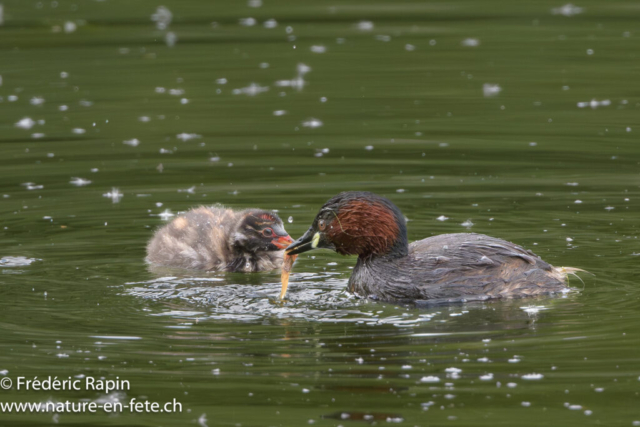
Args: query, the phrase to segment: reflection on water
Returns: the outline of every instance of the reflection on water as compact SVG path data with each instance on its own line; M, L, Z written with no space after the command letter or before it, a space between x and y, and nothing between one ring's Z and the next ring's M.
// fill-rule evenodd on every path
M49 393L3 391L3 399L19 401L181 401L184 411L170 414L2 414L2 425L75 424L334 426L351 424L448 425L633 425L640 422L637 410L639 314L637 277L640 186L636 121L640 102L635 58L640 42L633 29L640 10L628 2L587 0L575 5L549 1L527 4L497 0L440 2L370 0L329 3L276 0L226 2L178 1L4 1L0 7L0 128L0 377L117 377L131 381L132 389L107 394L94 391ZM406 214L411 241L437 234L469 231L497 236L529 248L553 265L581 268L594 274L570 283L577 290L557 297L420 308L359 300L345 290L355 260L327 252L298 258L286 302L278 302L279 272L243 275L147 269L144 248L154 229L193 206L220 204L239 209L253 207L278 210L293 238L302 234L323 202L342 190L369 190L391 198Z

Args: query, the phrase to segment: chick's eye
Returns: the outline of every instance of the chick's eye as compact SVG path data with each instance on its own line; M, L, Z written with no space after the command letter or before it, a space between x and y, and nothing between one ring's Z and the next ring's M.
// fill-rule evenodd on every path
M262 232L264 236L269 237L273 236L273 230L271 228L267 228L262 231Z
M325 220L320 219L318 223L318 227L320 231L324 231L326 227L326 223Z

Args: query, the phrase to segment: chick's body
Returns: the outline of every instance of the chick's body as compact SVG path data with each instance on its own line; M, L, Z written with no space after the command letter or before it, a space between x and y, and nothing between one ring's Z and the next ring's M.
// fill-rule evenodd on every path
M261 245L249 233L256 230L260 225L265 226L273 222L273 230L279 224L284 232L280 219L273 213L255 209L237 211L219 206L200 206L176 218L172 222L157 230L147 246L147 261L153 264L197 270L241 272L252 272L272 270L282 265L283 251L278 248ZM273 236L278 238L278 232Z

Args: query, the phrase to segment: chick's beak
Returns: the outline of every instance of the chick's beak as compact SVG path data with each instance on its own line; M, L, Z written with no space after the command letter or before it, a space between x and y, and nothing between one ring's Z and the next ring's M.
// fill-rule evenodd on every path
M286 250L286 255L295 255L312 250L317 248L320 235L313 228L309 228L305 234L290 245Z
M271 241L271 243L280 249L284 249L292 243L293 243L293 239L288 235L284 236L279 236Z

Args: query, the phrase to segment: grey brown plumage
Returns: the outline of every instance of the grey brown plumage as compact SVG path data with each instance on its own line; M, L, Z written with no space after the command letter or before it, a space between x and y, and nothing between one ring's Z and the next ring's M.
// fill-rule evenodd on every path
M346 192L332 198L322 208L307 233L287 248L287 253L296 254L322 247L335 250L340 254L358 254L358 260L349 281L349 291L361 296L384 301L403 302L436 301L452 302L501 298L516 298L554 293L567 289L567 274L578 270L553 267L532 252L508 241L480 234L464 233L439 235L408 244L405 220L399 209L387 199L368 192Z
M257 209L237 211L219 206L202 206L191 210L176 218L168 224L157 230L147 246L147 261L157 265L189 269L215 271L252 272L271 270L282 266L283 248L292 241L284 229L282 222L275 213ZM268 228L271 234L265 235Z

